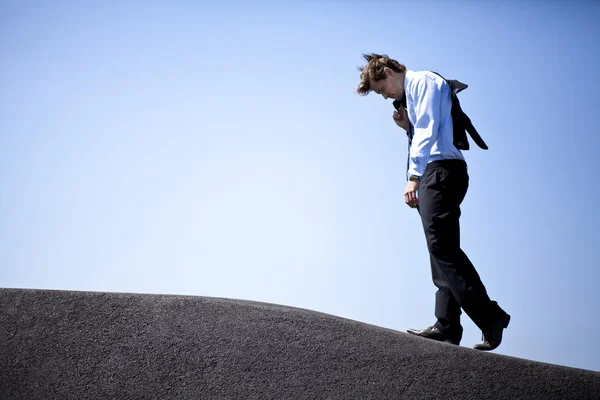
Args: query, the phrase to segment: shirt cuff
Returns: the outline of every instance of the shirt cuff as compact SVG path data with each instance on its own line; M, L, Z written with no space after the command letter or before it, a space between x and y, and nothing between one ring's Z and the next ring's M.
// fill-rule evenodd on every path
M424 173L424 172L426 165L422 162L424 162L424 158L419 158L411 157L410 160L408 172L408 176L414 175L417 176L421 177Z

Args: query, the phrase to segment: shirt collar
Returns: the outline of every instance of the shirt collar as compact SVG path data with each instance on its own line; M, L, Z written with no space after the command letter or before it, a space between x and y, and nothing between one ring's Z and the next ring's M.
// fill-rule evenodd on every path
M414 71L407 69L405 72L405 87L406 89L406 85L414 78Z

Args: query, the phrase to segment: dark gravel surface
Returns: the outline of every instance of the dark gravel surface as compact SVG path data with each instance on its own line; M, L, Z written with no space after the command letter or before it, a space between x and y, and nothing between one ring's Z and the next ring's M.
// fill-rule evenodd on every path
M0 289L0 399L284 399L561 399L600 399L600 373L531 361L434 342L392 330L308 310L247 301L187 296L11 289Z

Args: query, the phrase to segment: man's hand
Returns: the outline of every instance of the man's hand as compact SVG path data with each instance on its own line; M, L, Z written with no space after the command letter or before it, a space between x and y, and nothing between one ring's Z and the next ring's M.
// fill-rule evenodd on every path
M405 192L405 202L408 206L412 208L417 208L418 204L417 192L419 188L419 181L411 180L409 180Z
M409 121L406 109L405 108L401 106L398 110L393 112L393 118L396 124L407 132L408 132L409 128Z

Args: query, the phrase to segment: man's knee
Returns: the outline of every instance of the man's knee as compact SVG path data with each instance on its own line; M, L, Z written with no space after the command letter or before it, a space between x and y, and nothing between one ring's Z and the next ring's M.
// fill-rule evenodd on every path
M456 259L459 255L460 248L458 239L452 235L442 234L427 234L427 244L429 252L433 257L444 259Z

